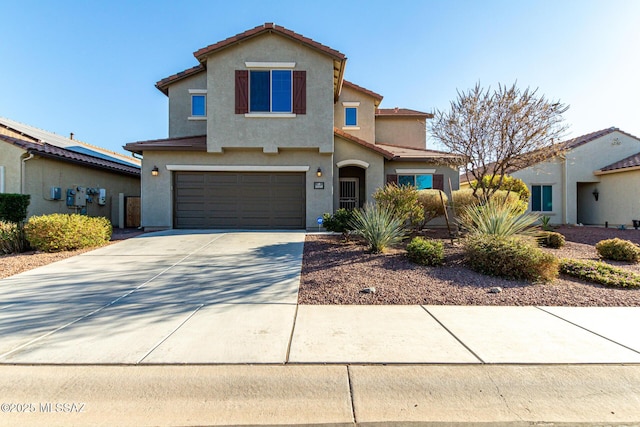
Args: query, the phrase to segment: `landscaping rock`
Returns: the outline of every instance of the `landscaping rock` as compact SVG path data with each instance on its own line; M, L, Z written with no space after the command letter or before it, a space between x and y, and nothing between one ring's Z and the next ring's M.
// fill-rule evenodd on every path
M497 294L502 292L502 288L500 287L492 287L491 289L490 287L489 293Z
M360 293L365 293L369 294L370 293L375 294L376 292L376 288L374 287L368 287L361 290L360 289Z

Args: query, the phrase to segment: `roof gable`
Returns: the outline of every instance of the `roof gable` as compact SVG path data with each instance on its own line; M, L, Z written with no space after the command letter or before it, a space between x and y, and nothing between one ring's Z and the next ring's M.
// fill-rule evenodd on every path
M348 81L347 80L343 80L343 87L347 87L370 96L376 100L375 105L379 105L383 98L383 96L377 93L356 84Z
M433 118L433 114L423 112L415 110L395 107L391 109L376 109L375 114L376 118L398 117L409 118L413 117L428 118Z

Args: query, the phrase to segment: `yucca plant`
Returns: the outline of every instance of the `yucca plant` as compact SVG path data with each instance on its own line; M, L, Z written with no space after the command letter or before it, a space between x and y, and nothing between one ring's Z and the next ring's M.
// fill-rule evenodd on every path
M405 235L404 220L396 215L393 209L387 206L376 204L366 204L363 209L358 209L353 211L353 217L350 224L355 233L363 237L369 246L369 250L373 253L381 253L388 247L400 243Z
M500 198L492 198L479 205L465 207L460 218L461 224L471 235L481 234L505 237L517 235L534 235L539 229L533 225L539 218L537 214L526 213L522 214L521 208L518 202L514 202L507 200L500 200Z

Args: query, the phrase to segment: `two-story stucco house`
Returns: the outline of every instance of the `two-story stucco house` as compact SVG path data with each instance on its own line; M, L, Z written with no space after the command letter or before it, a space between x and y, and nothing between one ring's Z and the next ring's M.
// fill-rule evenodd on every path
M195 51L197 66L161 80L155 86L169 98L169 135L167 139L135 142L125 145L126 150L143 155L142 178L142 226L146 229L186 228L270 228L291 229L318 228L317 218L340 207L353 208L370 201L375 190L391 181L426 188L458 188L460 157L426 148L426 121L430 114L407 109L380 109L381 95L344 80L346 57L340 52L280 26L268 23Z
M557 144L561 154L557 156L550 156L546 159L523 169L509 171L509 175L523 180L531 192L529 211L550 217L552 223L559 224L609 225L614 226L625 225L632 226L634 220L640 220L640 139L617 128L613 127L577 137ZM462 175L461 187L467 187L466 176Z

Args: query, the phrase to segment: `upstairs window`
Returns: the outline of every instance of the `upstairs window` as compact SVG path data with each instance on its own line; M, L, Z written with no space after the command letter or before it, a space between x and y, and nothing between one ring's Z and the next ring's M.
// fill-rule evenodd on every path
M263 63L247 63L247 67L261 68L263 69L235 70L235 113L249 116L264 117L268 115L274 117L294 117L298 114L306 114L306 71L302 70L282 69L264 69ZM295 64L284 63L292 68ZM279 63L265 63L270 65Z
M345 126L357 126L357 108L355 107L346 107L345 110Z
M189 91L191 98L191 113L189 119L196 120L201 120L206 118L206 90L198 89L190 89Z
M292 113L292 70L250 70L250 92L249 97L250 99L249 112L261 112Z
M534 212L549 212L553 210L552 199L552 185L532 185L531 190L531 210Z

